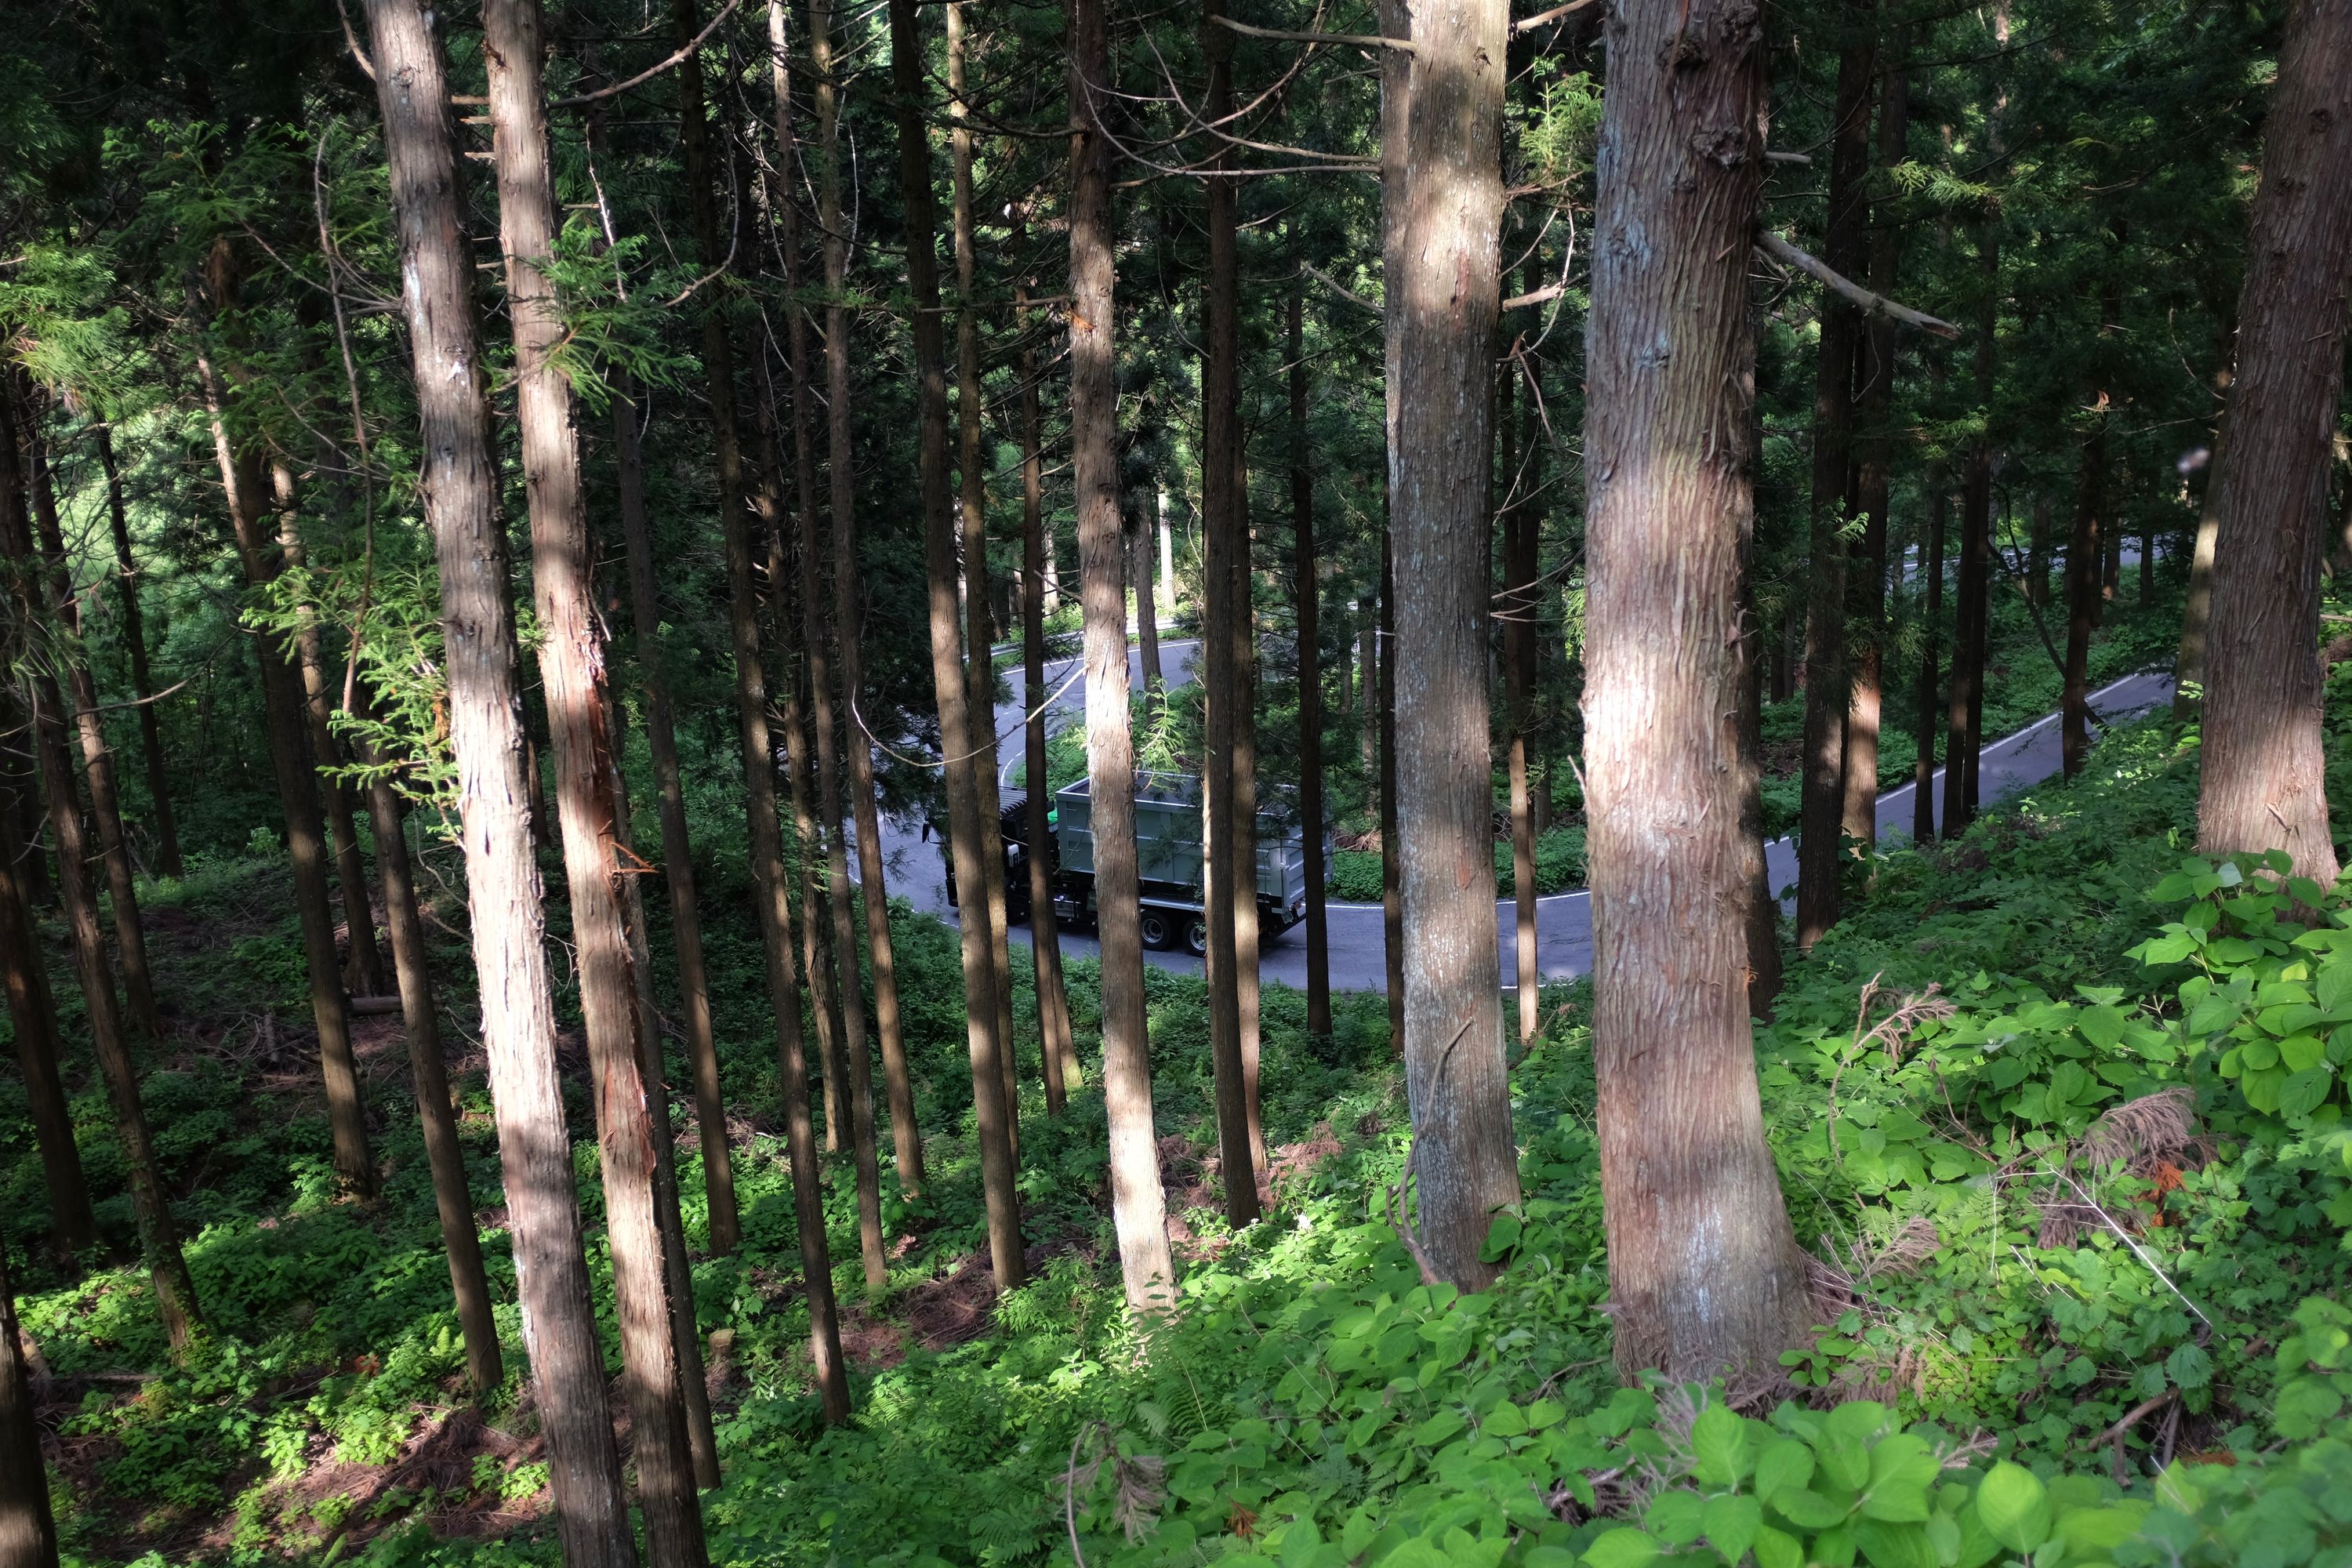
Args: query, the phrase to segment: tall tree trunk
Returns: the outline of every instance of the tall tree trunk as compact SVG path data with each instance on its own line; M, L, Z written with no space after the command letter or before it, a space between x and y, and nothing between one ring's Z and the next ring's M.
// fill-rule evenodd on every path
M2352 0L2304 0L2290 14L2266 127L2262 178L2252 212L2247 268L2239 305L2240 349L2232 396L2230 468L2216 478L2221 486L2204 707L2199 847L2207 854L2286 850L2296 874L2330 887L2338 872L2325 796L2324 673L2316 653L2320 568L2326 544L2329 467L2347 329L2346 275L2352 267Z
M1401 1059L1405 1049L1407 990L1398 802L1399 773L1397 755L1396 604L1393 531L1384 518L1381 539L1378 675L1379 826L1381 847L1382 916L1386 993L1392 1050Z
M995 713L992 593L986 529L986 471L982 439L982 388L975 288L976 251L971 180L972 142L965 85L964 6L952 0L947 7L953 243L957 279L957 386L959 502L968 625L966 648L970 697L971 765L986 898L985 901L1007 1138L1017 1170L1020 1142L1017 1053L1013 1024L1008 906Z
M1028 713L1025 725L1026 829L1034 978L1039 1016L1044 1074L1050 1114L1062 1115L1068 1089L1082 1081L1077 1064L1059 943L1059 926L1053 901L1052 869L1056 861L1051 816L1054 809L1047 750L1045 658L1045 586L1051 572L1042 498L1042 419L1035 356L1024 331L1015 368L1020 385L1020 432L1024 517L1023 537L1024 701ZM1026 279L1016 284L1016 309L1027 303ZM1025 230L1016 238L1015 252L1026 253Z
M1989 432L1972 437L1965 458L1958 563L1955 589L1955 641L1948 710L1943 835L1949 839L1964 831L1976 816L1982 687L1986 662L1991 543L1991 441ZM1975 353L1978 398L1988 417L1996 366L1999 262L1998 236L1988 226L1981 237L1980 268L1984 274Z
M136 892L135 877L121 816L112 753L104 736L97 689L83 647L67 652L64 671L105 870L119 963L131 1020L135 1029L151 1039L162 1039L164 1029L155 994ZM58 631L81 638L80 605L74 593L45 445L29 416L26 425L35 509L49 590L49 617Z
M368 881L352 825L352 805L341 778L331 772L341 760L330 721L332 708L322 639L314 605L306 597L299 605L292 650L300 676L311 755L324 801L325 819L335 863L337 885L344 912L349 949L342 974L349 992L372 996L385 994L388 981L378 947ZM270 466L283 569L303 570L304 559L298 524L298 494L293 469L282 458L273 456Z
M1082 603L1089 805L1100 952L1101 1039L1113 1215L1128 1309L1138 1317L1164 1313L1173 1303L1174 1283L1153 1112L1140 931L1139 880L1134 826L1134 780L1118 464L1113 237L1111 198L1112 142L1099 119L1114 90L1106 0L1071 0L1067 89L1070 135L1069 286L1071 441Z
M2177 649L2171 721L2183 725L2196 716L2201 702L2210 619L2212 586L2221 496L2221 479L2230 445L2230 395L2234 374L2235 323L2225 329L2221 366L2214 377L2218 408L2185 591L2182 630Z
M49 1197L51 1241L59 1253L75 1256L92 1247L97 1240L96 1224L58 1068L60 1034L37 925L22 872L31 852L19 833L16 780L0 781L7 795L0 803L0 965L4 965L9 1015ZM21 710L12 700L4 707L12 730L20 728Z
M528 498L535 610L542 636L540 657L581 1002L592 1071L614 1302L648 1556L656 1568L700 1568L708 1560L688 1443L668 1267L657 1205L656 1104L667 1105L646 1076L632 954L619 883L624 877L605 710L604 652L590 575L591 545L569 377L557 354L569 335L548 269L553 260L556 204L541 67L544 51L540 0L484 0L481 15L521 454Z
M1237 714L1247 702L1236 656L1247 654L1246 634L1234 628L1248 619L1246 568L1234 561L1248 549L1234 476L1238 461L1238 261L1234 180L1218 175L1232 163L1230 146L1221 142L1209 158L1213 175L1203 181L1208 260L1202 295L1201 503L1204 594L1202 655L1207 700L1204 779L1205 923L1214 1104L1226 1218L1237 1228L1259 1217L1244 1061L1236 916L1243 896L1255 897L1255 866L1242 859L1246 851L1236 797ZM1231 77L1234 34L1221 25L1224 0L1203 0L1201 39L1210 70L1202 112L1213 123L1234 113Z
M1525 500L1512 500L1519 486L1521 463L1532 458L1532 449L1521 453L1510 425L1516 382L1533 363L1513 354L1504 364L1497 407L1505 455L1501 478L1505 500L1500 519L1505 572L1503 658L1507 719L1507 761L1513 858L1517 1035L1523 1044L1533 1041L1538 1032L1540 998L1533 803L1529 782L1529 732L1532 723L1536 512ZM1530 277L1535 269L1532 252L1527 264Z
M1849 574L1850 620L1854 626L1850 702L1844 730L1843 832L1871 846L1876 839L1886 616L1887 550L1894 387L1899 362L1895 324L1874 318L1861 333L1862 387L1858 414L1860 431L1854 447L1856 491L1864 525L1858 572ZM1908 78L1898 58L1888 61L1879 82L1878 164L1890 171L1903 161L1907 139ZM1872 291L1889 298L1896 288L1904 230L1883 203L1878 221L1870 229L1866 247Z
M473 317L474 268L466 227L446 70L425 0L368 0L367 12L400 246L424 464L417 487L436 546L475 966L481 982L482 1021L533 1394L545 1436L559 1536L570 1568L634 1568L636 1558L608 1408L558 1070L539 873L533 852L504 532L498 515L488 384Z
M1947 477L1941 460L1928 464L1925 479L1926 508L1922 542L1924 593L1919 626L1920 661L1916 696L1913 838L1923 847L1937 837L1934 781L1939 726L1937 698L1940 690L1939 649L1948 501Z
M818 191L827 311L824 339L827 372L829 506L834 553L835 618L841 686L852 712L847 750L868 952L898 1174L903 1194L918 1195L927 1184L900 1014L871 749L872 739L856 705L862 687L862 611L857 590L855 460L848 354L852 323L845 300L847 246L840 197L839 95L833 34L834 8L828 0L812 0L809 9L820 135Z
M1151 517L1140 517L1129 535L1129 580L1134 592L1138 647L1146 692L1165 692L1166 684L1157 616L1154 551L1156 541L1156 520Z
M1003 1041L988 920L971 917L986 911L981 795L974 773L980 750L957 624L957 566L948 491L945 369L933 238L936 229L922 98L924 75L914 0L890 0L888 7L892 79L908 250L908 276L914 308L912 329L919 405L919 497L924 528L931 663L945 769L952 865L968 911L960 927L970 1055L992 1260L997 1289L1010 1290L1026 1279L1003 1065Z
M806 312L800 302L803 279L797 208L788 186L774 196L791 302L787 315L795 492L800 517L799 585L815 734L814 760L819 787L826 900L841 1018L842 1052L848 1068L862 1258L869 1291L887 1287L887 1265L883 1253L870 1038L866 1032L853 900L844 838L836 722L832 690L822 536L815 494L815 449L812 426ZM792 116L788 19L781 0L771 0L770 19L776 126L783 167L794 167L798 153Z
M1858 310L1831 291L1821 298L1814 397L1805 668L1806 685L1796 940L1800 952L1808 951L1839 918L1843 836L1846 827L1845 728L1852 698L1848 666L1846 500L1852 479L1854 357L1863 325ZM1846 35L1837 74L1822 260L1847 278L1860 272L1865 244L1871 89L1875 65L1872 0L1847 0L1841 14Z
M143 760L158 842L158 868L167 877L179 878L185 873L169 784L139 591L139 575L129 531L126 498L109 426L101 421L94 425L97 447L105 479L118 581L123 640L129 660L142 741Z
M288 847L340 1180L348 1191L366 1196L376 1190L377 1177L368 1142L364 1102L351 1043L346 997L335 950L323 835L314 774L305 761L303 700L299 677L272 637L262 636L256 642L272 765L287 830ZM266 526L259 454L234 447L226 421L226 389L217 370L201 354L198 365L218 466L247 586L259 592L275 577L280 565ZM235 308L237 282L236 261L225 237L214 244L204 272L206 301L216 324Z
M22 1355L5 1233L0 1231L0 1563L11 1568L58 1568L59 1558L30 1371Z
M1756 547L1752 521L1743 535L1739 554L1738 712L1738 756L1740 829L1746 901L1747 1008L1751 1017L1769 1018L1785 980L1780 949L1780 904L1770 879L1766 843L1762 794L1761 708L1763 689L1763 637L1756 609L1754 581ZM1754 327L1751 319L1747 336L1748 352L1753 354ZM1748 425L1751 442L1759 435L1759 425L1752 417Z
M2067 628L2062 722L2063 775L2070 780L2081 773L2090 746L2087 667L2091 635L2096 620L2099 588L2097 573L2105 527L2104 486L2106 459L2106 429L2105 412L2084 447L2076 512L2069 540L2065 571Z
M659 640L660 615L645 492L637 405L625 382L617 387L613 407L619 504L646 713L645 725L652 762L688 1060L693 1077L710 1249L717 1254L731 1253L740 1243L740 1230L700 929L697 891L675 731L675 708Z
M99 922L98 900L66 736L64 702L53 676L37 669L28 682L32 740L58 862L58 889L93 1049L107 1088L129 1183L141 1247L156 1299L156 1310L175 1357L185 1348L199 1318L195 1295L155 1161ZM20 631L37 625L39 567L25 503L26 492L10 398L0 396L0 552L14 568L13 610Z
M478 1395L495 1390L503 1380L503 1356L496 1328L438 1026L436 1002L398 802L388 775L379 772L366 788L385 901L386 926L401 998L405 1040L441 1234L467 1355L468 1382ZM363 752L362 761L380 766L381 757Z
M1583 696L1595 940L1595 1045L1602 1186L1618 1366L1625 1376L1654 1368L1673 1379L1769 1372L1811 1319L1804 1256L1794 1241L1763 1130L1743 973L1749 869L1739 830L1738 563L1751 521L1748 256L1764 163L1766 51L1758 11L1735 0L1694 0L1686 12L1657 0L1615 12L1606 25L1612 60L1676 60L1679 68L1616 72L1602 121L1588 363L1588 678Z
M1238 545L1233 560L1234 616L1231 625L1234 678L1231 754L1233 852L1236 870L1231 888L1234 931L1234 979L1245 1123L1255 1185L1265 1187L1268 1170L1260 1092L1262 1041L1260 917L1256 847L1257 799L1255 700L1258 679L1254 597L1253 531L1248 513L1247 474L1236 399L1234 448L1234 530Z
M730 645L734 659L738 730L744 773L747 830L771 1010L774 1020L799 1246L810 1314L813 1367L825 1421L838 1425L849 1416L849 1400L825 1238L823 1178L813 1121L776 790L773 741L767 716L768 696L761 658L747 482L735 407L732 350L723 310L715 303L703 312L701 350L708 387L718 473L717 500L727 560ZM705 268L725 263L699 56L689 48L679 63L681 150L692 205L698 251ZM700 31L697 0L672 0L672 32L683 47Z
M1374 700L1370 683L1378 677L1377 759L1370 712L1365 714L1364 772L1377 777L1378 820L1381 838L1385 983L1391 1050L1401 1058L1405 1050L1406 987L1397 809L1394 552L1401 445L1402 310L1382 310L1384 472L1377 630L1370 636L1366 698ZM1405 213L1410 172L1409 132L1413 83L1412 55L1403 48L1382 48L1381 52L1381 110L1380 173L1383 293L1402 289L1407 267ZM1408 0L1378 0L1379 30L1383 37L1409 43L1412 27Z
M1304 275L1293 287L1287 305L1290 468L1293 539L1293 591L1296 608L1299 694L1299 808L1306 891L1307 1033L1319 1040L1332 1035L1325 855L1326 809L1324 801L1323 721L1319 616L1320 562L1316 548L1314 521L1315 489L1307 427L1307 379L1304 341Z
M1501 1020L1496 905L1494 894L1487 632L1491 596L1486 521L1493 345L1500 298L1501 133L1509 8L1504 0L1436 0L1412 11L1412 80L1404 158L1407 180L1391 243L1404 262L1384 282L1400 395L1391 458L1394 563L1397 646L1415 650L1411 660L1394 659L1395 753L1414 759L1396 774L1395 805L1406 973L1403 1050L1423 1244L1440 1273L1465 1289L1483 1288L1498 1271L1480 1257L1493 1214L1520 1198Z

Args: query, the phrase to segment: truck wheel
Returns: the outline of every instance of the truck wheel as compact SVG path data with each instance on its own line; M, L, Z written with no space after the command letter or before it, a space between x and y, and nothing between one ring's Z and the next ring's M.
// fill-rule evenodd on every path
M1141 910L1139 922L1142 945L1147 949L1163 951L1174 947L1177 935L1173 920L1165 911L1147 907Z
M1193 919L1186 931L1186 946L1194 957L1205 958L1208 945L1208 933L1204 917Z

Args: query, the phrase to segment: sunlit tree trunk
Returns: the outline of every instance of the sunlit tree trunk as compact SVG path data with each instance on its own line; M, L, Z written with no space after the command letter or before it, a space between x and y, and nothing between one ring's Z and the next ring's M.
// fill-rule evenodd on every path
M824 339L827 375L829 509L832 528L835 629L842 690L850 708L847 749L868 953L897 1170L902 1190L912 1196L925 1187L924 1163L900 1015L869 732L856 705L862 687L862 628L857 578L855 459L849 360L852 313L845 302L847 247L840 199L839 87L835 78L834 6L813 0L809 7L819 132L818 195L827 310Z
M1534 362L1513 356L1505 362L1497 401L1498 437L1505 454L1500 479L1504 499L1500 521L1505 583L1502 656L1507 715L1506 756L1513 858L1517 1032L1521 1043L1531 1042L1538 1033L1540 994L1534 823L1529 775L1529 732L1532 721L1537 512L1522 494L1522 463L1532 468L1532 451L1521 452L1511 423L1517 382ZM1535 264L1531 254L1526 266L1531 277Z
M909 235L908 276L914 309L912 331L919 405L919 485L929 591L929 649L945 768L952 864L967 912L960 926L970 1054L992 1268L999 1291L1013 1289L1026 1278L1003 1065L1003 1040L986 906L981 794L974 775L979 744L957 620L957 566L948 491L945 365L934 250L935 214L924 125L922 50L913 0L889 0L890 47L902 193Z
M2262 178L2252 212L2231 403L2229 468L2221 473L2206 666L2199 844L2207 854L2285 849L2296 873L2329 888L2338 873L2325 795L2324 674L2317 654L2320 569L2328 537L2328 481L2347 329L2346 275L2352 267L2352 0L2303 0L2291 10L2266 124Z
M593 1313L558 1068L540 880L530 834L513 610L508 595L505 535L498 514L487 381L473 315L474 268L464 213L446 68L425 0L368 0L367 13L405 288L404 295L424 458L417 488L438 559L449 701L475 964L532 1391L546 1446L558 1534L568 1568L634 1568L636 1557L605 1393L604 1357Z
M1487 544L1493 344L1500 297L1501 133L1508 8L1503 0L1437 0L1412 11L1412 84L1406 123L1405 190L1391 242L1403 262L1385 281L1400 395L1391 461L1396 646L1414 652L1392 662L1399 766L1394 792L1406 973L1403 1051L1423 1241L1438 1270L1465 1289L1484 1286L1497 1271L1480 1257L1492 1214L1520 1199L1502 1030L1493 865L1487 642L1491 571Z
M1393 532L1384 522L1381 538L1378 677L1378 726L1379 826L1381 847L1382 916L1386 992L1392 1051L1401 1058L1405 1048L1407 989L1398 805L1397 712L1395 581Z
M1106 0L1071 0L1068 79L1071 173L1069 219L1070 412L1084 633L1087 734L1100 958L1101 1035L1112 1205L1127 1305L1133 1315L1157 1314L1172 1305L1174 1284L1154 1122L1145 1000L1133 802L1134 774L1118 477L1113 240L1110 175L1114 148L1099 118L1115 100Z
M1919 623L1919 666L1915 698L1914 842L1925 846L1937 836L1934 775L1940 723L1937 699L1941 687L1939 655L1948 493L1944 465L1939 461L1928 463L1923 482L1926 491L1921 548L1924 587Z
M1826 289L1821 297L1813 405L1810 551L1807 563L1806 688L1796 940L1800 951L1809 950L1839 917L1842 842L1846 816L1846 725L1852 696L1848 654L1848 544L1843 534L1852 473L1854 356L1864 323L1856 309ZM1823 258L1828 266L1849 278L1860 272L1864 251L1871 85L1874 70L1872 0L1847 0L1840 15L1847 32L1840 59L1832 115Z
M185 871L169 784L139 590L140 577L129 530L125 494L109 425L100 421L94 426L96 444L105 479L120 597L123 643L128 656L158 847L158 868L164 876L178 878Z
M709 402L718 478L717 502L727 563L730 631L751 865L763 947L765 981L776 1037L796 1226L811 1324L813 1371L826 1422L838 1425L850 1410L825 1237L823 1177L813 1117L776 792L775 755L760 645L748 486L736 414L732 349L722 308L715 302L703 312L701 351ZM699 57L689 50L678 67L682 158L692 205L697 249L705 267L720 267L728 255L719 232L715 175ZM699 32L698 0L673 0L672 34L683 47Z
M1749 868L1741 837L1738 727L1739 554L1751 525L1748 253L1764 167L1766 54L1761 12L1739 0L1637 0L1611 15L1607 37L1612 61L1677 60L1677 68L1613 71L1601 131L1588 355L1589 592L1584 709L1595 953L1594 1043L1602 1186L1617 1366L1625 1376L1654 1368L1672 1378L1769 1373L1811 1319L1804 1262L1787 1217L1761 1117L1745 984Z
M1296 610L1299 704L1299 810L1307 900L1306 914L1307 1026L1309 1035L1322 1039L1332 1033L1326 882L1322 683L1319 636L1320 562L1316 550L1314 518L1315 489L1307 430L1307 379L1304 342L1304 276L1293 286L1287 305L1290 468L1293 544L1292 578Z
M2103 536L2107 528L2104 491L2107 451L2105 413L2084 447L2075 516L2069 540L2065 574L2067 636L2063 678L2062 750L2063 777L2077 777L2086 761L2090 743L2088 694L2088 656L2092 632L2096 623L2099 591L2098 566L2103 552Z
M2205 672L2205 656L2210 622L2212 576L2220 516L2221 478L2228 451L2230 430L2229 399L2234 379L2237 324L2233 315L2221 327L2214 377L2215 417L2184 598L2183 623L2176 658L2172 718L2176 724L2187 723L2199 710Z
M586 505L568 374L557 354L569 335L551 277L557 209L541 67L544 49L540 0L484 0L481 15L507 299L515 353L513 374L530 523L534 605L542 639L539 653L579 989L592 1074L613 1288L648 1558L658 1568L700 1568L708 1560L690 1454L664 1234L657 1209L656 1139L667 1134L666 1103L645 1074L634 968L619 881L627 874L620 856L605 706L604 650L592 584Z

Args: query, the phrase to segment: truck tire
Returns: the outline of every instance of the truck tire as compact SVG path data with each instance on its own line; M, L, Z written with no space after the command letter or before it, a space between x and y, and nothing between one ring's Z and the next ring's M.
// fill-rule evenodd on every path
M1164 951L1175 947L1178 938L1176 918L1167 911L1150 907L1141 909L1139 920L1141 941L1145 948L1156 951Z
M1187 949L1194 957L1205 959L1208 944L1208 933L1204 917L1195 917L1186 929L1185 940Z

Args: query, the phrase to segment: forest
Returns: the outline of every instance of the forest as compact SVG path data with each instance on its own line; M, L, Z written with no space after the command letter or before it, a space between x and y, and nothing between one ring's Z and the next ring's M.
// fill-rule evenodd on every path
M0 31L0 1568L2074 1568L2352 1564L2352 0L26 0Z

